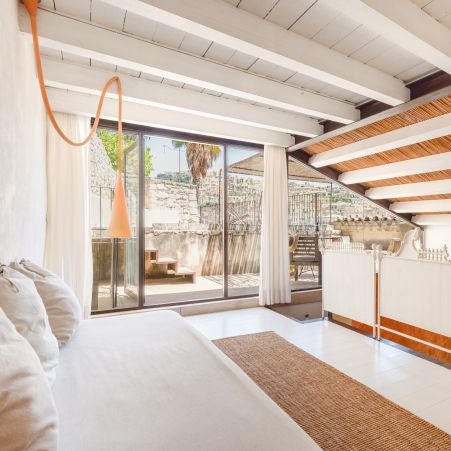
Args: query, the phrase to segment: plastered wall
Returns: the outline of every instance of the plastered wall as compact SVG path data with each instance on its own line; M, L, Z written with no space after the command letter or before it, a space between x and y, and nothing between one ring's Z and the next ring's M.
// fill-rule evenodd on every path
M18 0L2 0L2 11L0 15L0 262L7 262L15 258L26 257L40 263L43 258L45 235L46 197L45 148L45 118L34 68L34 63L31 44L20 32L18 26Z
M441 248L446 244L451 254L451 226L428 226L424 228L425 234L425 246L429 248Z

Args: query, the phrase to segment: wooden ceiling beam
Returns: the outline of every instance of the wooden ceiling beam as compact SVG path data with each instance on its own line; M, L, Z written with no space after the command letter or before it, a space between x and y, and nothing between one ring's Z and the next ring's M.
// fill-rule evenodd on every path
M344 172L339 176L340 181L345 185L394 178L440 171L451 169L451 151L443 153L391 163L350 171Z
M406 85L410 90L410 96L411 100L424 96L431 93L451 86L451 75L441 70L435 72L420 79L407 83ZM365 119L375 115L391 109L392 106L375 100L371 100L355 107L360 111L360 119ZM343 124L329 120L325 120L320 122L324 129L324 134L337 130L343 126Z
M207 117L245 125L253 126L285 133L315 136L321 133L322 128L318 121L307 117L224 98L201 93L135 77L121 74L121 79L123 86L124 100L197 115L201 117ZM102 89L105 80L117 75L117 72L101 70L93 67L72 64L57 60L42 58L45 81L48 86L99 95ZM116 93L107 93L108 97L117 98Z
M441 70L439 70L431 74L408 83L406 85L410 90L410 98L413 100L431 93L451 86L451 75ZM362 104L357 106L360 111L360 115L361 119L364 119L392 108L391 106L374 100ZM340 128L343 124L337 124ZM329 131L325 126L325 132ZM331 128L332 130L339 127Z
M397 105L409 99L410 94L402 81L386 73L295 33L227 3L214 0L175 0L171 1L163 0L103 0L105 3L128 10L130 12L197 36L262 59L271 63L361 95L382 101L391 105Z
M451 73L451 50L449 44L451 40L451 31L446 27L409 0L324 0L330 6L361 24L369 28L398 46L447 73Z
M397 213L426 213L443 212L447 212L451 211L451 199L442 199L438 200L429 200L409 201L395 202L390 205L390 210Z
M261 144L271 144L286 147L294 142L293 137L289 134L229 122L211 118L205 118L199 119L199 116L170 110L128 101L123 101L123 118L124 122L202 135L206 135L240 141L244 141ZM83 115L93 117L97 107L98 96L94 95L50 87L47 90L50 102L55 111ZM102 113L102 119L117 120L117 100L105 97Z
M447 194L451 194L451 179L446 179L440 180L412 183L384 186L371 188L366 191L365 195L372 199L384 199L403 198L423 196L427 196Z
M435 215L431 214L429 215L415 215L412 219L417 225L422 226L451 226L451 214L439 214Z
M306 115L339 121L345 123L351 123L359 118L359 113L354 106L348 103L313 93L254 74L160 45L119 32L106 29L49 11L41 9L37 17L40 44L44 47L62 51L145 73L193 85L278 108ZM19 7L19 24L21 31L31 39L31 29L28 15L24 7Z
M406 146L433 139L451 134L451 113L438 116L403 127L399 128L364 139L355 142L313 155L310 159L310 164L315 167L322 167L372 155L389 150Z
M345 133L351 132L355 130L369 125L373 123L390 117L399 114L404 113L414 108L441 98L451 95L451 77L449 78L450 83L444 88L429 93L398 106L388 109L369 117L362 119L351 124L345 125L339 128L310 139L301 141L288 149L288 151L292 151L319 143L327 139L336 137Z

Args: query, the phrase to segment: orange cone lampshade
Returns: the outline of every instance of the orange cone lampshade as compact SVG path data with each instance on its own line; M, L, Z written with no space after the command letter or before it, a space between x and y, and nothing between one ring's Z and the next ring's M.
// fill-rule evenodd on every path
M112 208L108 234L112 238L127 238L132 236L121 172L122 166L122 84L120 79L117 75L109 79L103 88L99 101L93 126L87 137L83 141L77 142L67 137L59 126L52 111L46 91L41 59L39 49L39 42L37 24L37 18L38 4L41 0L22 0L29 14L32 32L34 53L38 78L43 101L50 121L53 125L55 129L64 141L73 146L82 146L88 143L96 131L99 123L103 102L109 87L113 84L117 84L118 104L118 160L117 183Z
M126 203L125 193L123 185L121 172L118 170L117 176L117 180L114 198L112 208L109 227L108 228L108 236L111 238L127 238L132 236L132 233L130 225L128 211Z

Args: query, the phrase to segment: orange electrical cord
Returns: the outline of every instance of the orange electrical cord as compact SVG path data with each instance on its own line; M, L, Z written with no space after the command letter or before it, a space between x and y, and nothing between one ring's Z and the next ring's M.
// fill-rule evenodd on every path
M33 42L34 54L36 67L40 90L46 111L51 122L57 132L64 141L73 146L82 146L88 143L96 131L100 120L100 116L106 94L110 86L115 83L117 85L118 103L118 171L122 170L122 105L122 86L120 78L116 76L109 79L104 86L99 99L93 126L87 137L83 141L79 142L74 141L65 134L60 127L52 111L46 90L45 85L39 47L39 41L37 29L36 11L37 5L37 0L32 0L30 5L30 1L25 0L24 3L30 16L31 27Z
M111 85L116 84L118 97L118 151L117 180L108 229L108 233L111 238L127 238L132 236L127 206L126 198L122 181L122 167L123 153L122 130L122 86L120 78L116 76L109 79L104 86L101 93L97 108L93 126L87 137L82 142L76 142L65 135L57 122L50 105L45 86L39 47L39 43L36 18L37 12L38 0L22 0L29 14L30 18L34 52L37 74L41 93L47 114L53 126L60 137L71 146L82 146L88 143L96 131L99 123L101 111L106 94Z

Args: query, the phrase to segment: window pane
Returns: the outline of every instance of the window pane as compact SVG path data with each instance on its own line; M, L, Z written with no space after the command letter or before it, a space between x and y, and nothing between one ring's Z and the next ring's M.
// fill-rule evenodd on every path
M91 186L91 197L90 201L91 211L93 262L93 280L92 311L98 311L119 308L133 307L138 305L138 266L139 262L138 253L138 217L139 195L139 140L137 135L125 133L123 139L124 150L123 170L124 186L129 213L133 236L127 239L113 240L108 237L107 233L116 182L118 136L116 131L108 129L100 129L90 142L91 172L90 178Z
M259 288L260 260L261 212L263 185L263 153L257 150L241 147L227 146L227 197L228 239L228 296L254 295L258 294Z
M146 155L145 180L145 301L147 305L153 305L223 297L223 219L222 215L223 157L224 152L222 146L190 142L178 141L167 138L144 136L144 142Z
M290 275L292 291L320 287L321 249L328 245L347 246L361 246L369 250L372 244L380 244L384 250L397 251L405 233L412 227L408 224L396 219L392 214L338 184L329 181L303 165L290 158L288 159L288 169L290 260Z
M301 290L317 288L320 286L320 272L321 264L320 241L325 232L325 228L329 221L329 196L330 184L317 177L314 173L293 161L289 160L288 171L288 198L289 232L290 277L292 290Z

